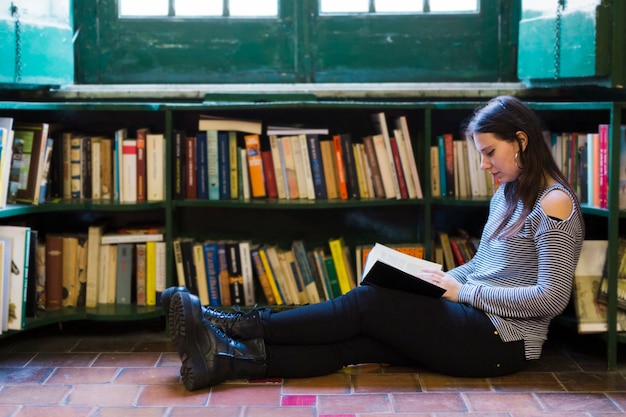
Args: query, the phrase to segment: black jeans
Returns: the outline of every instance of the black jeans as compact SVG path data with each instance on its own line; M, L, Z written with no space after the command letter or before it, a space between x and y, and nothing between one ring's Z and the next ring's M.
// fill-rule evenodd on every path
M272 313L264 323L269 377L308 377L329 374L344 366L365 363L382 363L407 366L421 366L433 371L454 376L483 377L506 375L522 369L526 363L523 341L503 342L488 317L481 311L466 305L428 297L370 286L360 286L342 296L329 301L300 307L290 310Z

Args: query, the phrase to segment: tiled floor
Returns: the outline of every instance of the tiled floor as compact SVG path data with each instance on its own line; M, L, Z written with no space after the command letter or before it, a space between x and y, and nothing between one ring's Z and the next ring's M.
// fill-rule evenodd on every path
M160 320L138 323L112 323L65 324L62 330L56 325L26 332L0 340L0 416L15 417L39 416L88 417L102 416L139 417L187 417L200 416L223 417L372 417L376 416L433 417L483 416L488 417L600 417L626 413L626 366L621 363L617 372L606 372L604 345L597 337L580 337L567 328L557 326L553 329L543 358L525 371L512 376L492 379L451 378L415 369L362 365L319 378L263 381L235 381L197 392L186 392L179 379L179 360Z

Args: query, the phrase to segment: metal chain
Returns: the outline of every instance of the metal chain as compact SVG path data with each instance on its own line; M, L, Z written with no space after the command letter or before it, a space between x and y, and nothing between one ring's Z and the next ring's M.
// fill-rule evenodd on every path
M561 36L561 24L563 8L563 3L561 0L557 0L557 5L555 21L555 31L554 54L554 79L560 78L560 68Z
M17 6L12 3L11 8L11 14L15 20L15 69L14 78L15 82L21 82L22 76L22 62L21 51L22 47L21 43L21 27L20 14Z

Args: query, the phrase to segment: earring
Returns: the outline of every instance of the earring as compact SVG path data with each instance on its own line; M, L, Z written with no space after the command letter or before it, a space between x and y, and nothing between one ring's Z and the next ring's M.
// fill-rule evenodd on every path
M522 166L521 168L518 164L519 151L515 153L514 158L514 163L516 167L520 170L524 169L523 168Z

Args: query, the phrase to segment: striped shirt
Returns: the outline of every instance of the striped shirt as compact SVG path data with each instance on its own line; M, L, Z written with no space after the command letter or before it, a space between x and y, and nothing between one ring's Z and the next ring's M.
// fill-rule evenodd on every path
M520 231L514 236L504 239L490 238L507 209L503 190L504 186L500 187L491 200L489 214L477 253L471 261L449 271L450 275L463 284L459 294L459 302L468 304L486 312L504 342L524 340L526 359L536 359L540 357L543 343L546 339L551 319L563 311L570 299L575 268L581 251L583 236L583 219L575 204L568 219L556 220L546 215L540 207L542 197L551 190L560 189L575 199L561 184L555 184L541 191L533 208ZM519 202L511 223L521 216L523 203Z

